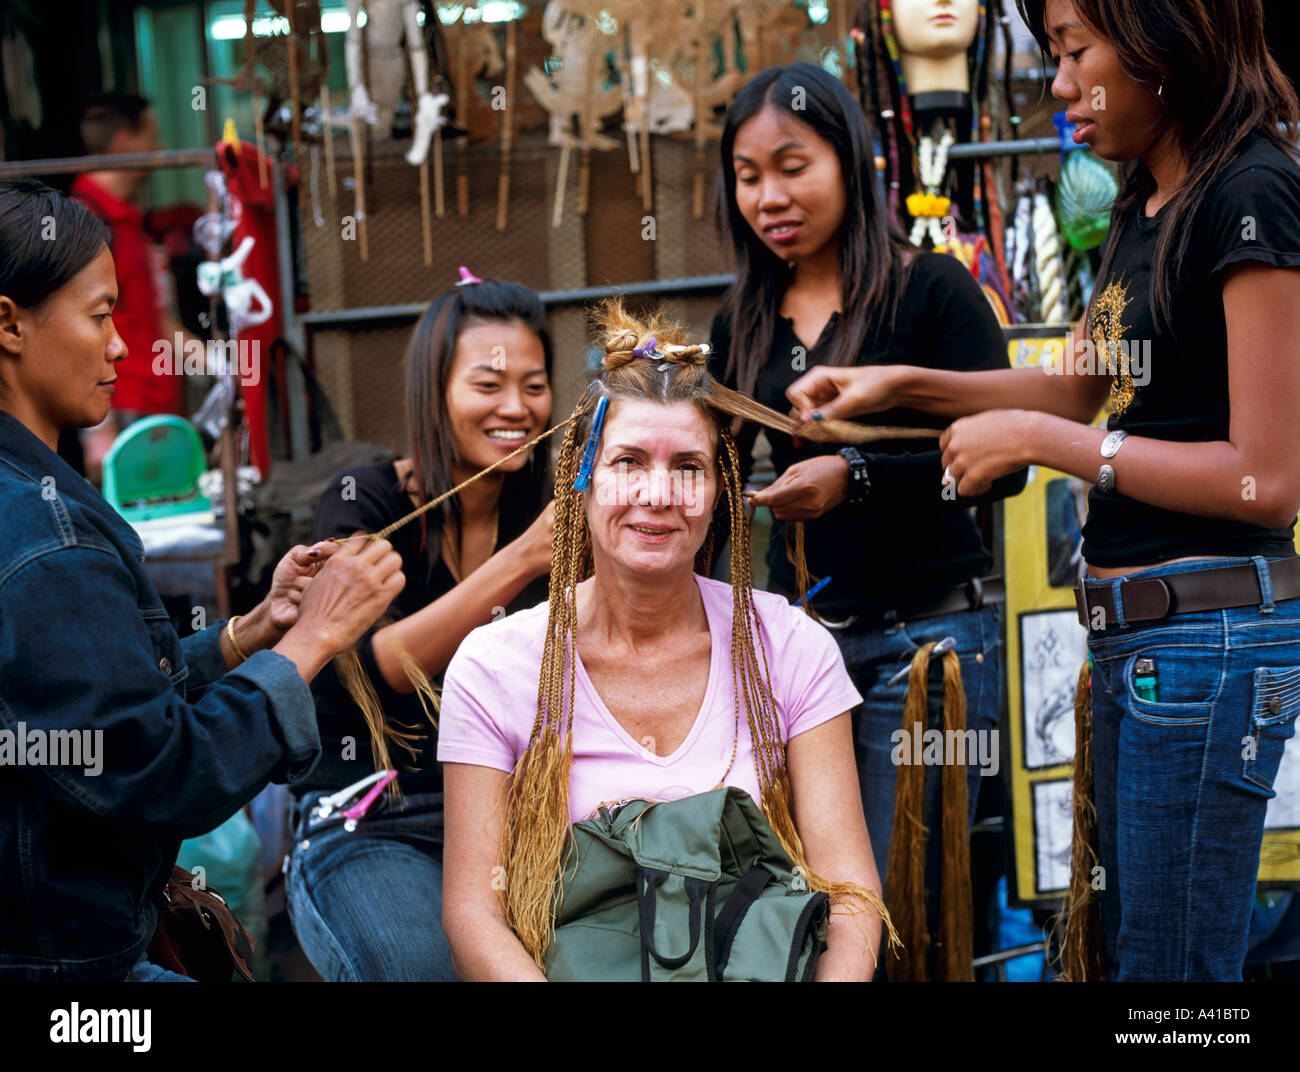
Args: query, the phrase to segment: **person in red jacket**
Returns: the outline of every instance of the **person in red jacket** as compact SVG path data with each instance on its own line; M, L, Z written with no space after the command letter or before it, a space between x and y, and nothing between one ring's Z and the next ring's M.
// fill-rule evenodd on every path
M113 318L129 354L119 367L113 411L101 425L82 432L87 477L98 484L104 456L119 432L141 416L167 413L180 414L185 403L181 377L154 373L152 358L156 341L173 339L182 328L173 306L173 296L164 278L168 269L166 255L145 230L143 213L134 201L149 177L148 170L98 170L77 176L70 192L111 228L119 298ZM93 97L84 112L80 131L89 155L157 151L161 149L155 119L145 98L123 92Z

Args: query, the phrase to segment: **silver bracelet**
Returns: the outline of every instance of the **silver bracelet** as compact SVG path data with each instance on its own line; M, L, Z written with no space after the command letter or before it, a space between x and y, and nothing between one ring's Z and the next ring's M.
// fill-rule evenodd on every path
M1122 430L1113 430L1106 436L1101 445L1100 450L1102 457L1109 459L1115 457L1128 433Z
M1108 493L1114 489L1115 483L1115 472L1112 466L1108 464L1103 464L1100 468L1097 481L1097 486L1100 491Z

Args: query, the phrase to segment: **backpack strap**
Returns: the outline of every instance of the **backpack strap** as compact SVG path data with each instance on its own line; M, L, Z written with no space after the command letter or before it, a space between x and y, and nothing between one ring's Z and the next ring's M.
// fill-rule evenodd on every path
M771 871L762 866L755 866L743 875L727 899L718 915L715 925L716 945L714 981L721 981L723 971L727 964L734 939L747 912L774 876Z
M811 931L829 914L829 896L823 891L813 893L797 921L791 946L785 982L807 982L812 981L816 961L826 947ZM799 959L811 935L812 941L809 957L802 977L796 978Z
M681 957L663 957L654 948L654 931L656 900L656 890L669 876L669 872L640 866L637 873L638 908L643 982L651 982L649 959L652 955L660 966L669 971L682 967L694 956L699 944L701 928L702 898L707 901L708 915L711 923L716 884L689 877L683 879L689 902L689 949Z

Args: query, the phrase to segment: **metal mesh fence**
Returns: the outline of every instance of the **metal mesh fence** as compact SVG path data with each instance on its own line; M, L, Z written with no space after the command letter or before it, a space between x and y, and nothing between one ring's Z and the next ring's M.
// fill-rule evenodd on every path
M299 204L308 289L313 312L428 301L456 282L458 265L466 265L479 277L512 279L543 291L726 272L731 266L711 223L712 173L705 175L704 218L693 216L696 161L694 141L658 138L651 141L652 208L645 210L623 148L590 155L587 212L578 214L583 154L575 150L570 158L560 227L551 226L561 153L538 139L526 139L513 153L506 231L496 230L499 150L449 147L444 151L445 216L434 215L433 166L429 165L430 263L425 264L419 170L404 162L401 143L371 147L366 153L365 187L368 260L362 261L360 235L348 236L347 218L355 214L347 139L336 139L337 196L329 198L323 155L307 162ZM404 449L402 355L414 323L409 320L368 321L315 326L310 336L313 366L349 437ZM588 324L584 308L552 307L548 318L557 356L554 380L556 414L567 413L585 382ZM697 338L706 338L717 295L663 299L659 303ZM458 215L457 178L462 169L468 180L468 214ZM712 167L716 146L704 159Z

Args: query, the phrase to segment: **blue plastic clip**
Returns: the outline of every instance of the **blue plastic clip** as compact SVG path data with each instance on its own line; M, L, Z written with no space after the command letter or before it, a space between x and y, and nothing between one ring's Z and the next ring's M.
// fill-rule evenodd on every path
M832 578L828 575L811 587L804 596L793 605L797 607L809 602L829 584Z
M594 465L597 446L602 429L608 402L608 397L601 397L597 404L591 433L584 449L584 453L579 472L574 482L574 489L581 491L587 488Z

